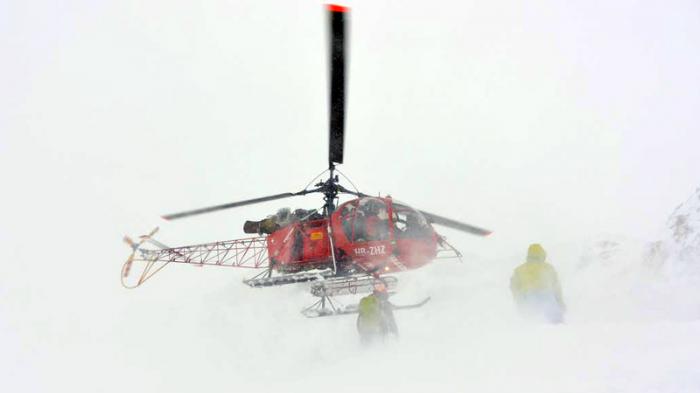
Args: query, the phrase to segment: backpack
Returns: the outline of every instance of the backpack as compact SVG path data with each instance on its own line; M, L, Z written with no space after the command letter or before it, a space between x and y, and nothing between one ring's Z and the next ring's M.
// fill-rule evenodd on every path
M358 308L359 313L357 325L358 329L362 332L375 331L380 331L381 329L382 315L380 301L372 294L361 299Z

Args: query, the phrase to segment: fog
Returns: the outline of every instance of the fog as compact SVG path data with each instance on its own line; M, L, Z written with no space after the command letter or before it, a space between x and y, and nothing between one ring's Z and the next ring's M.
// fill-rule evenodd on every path
M13 391L308 391L405 390L575 392L697 391L700 381L695 370L700 356L698 286L688 275L650 269L641 263L645 244L663 238L667 216L700 185L698 143L700 88L700 6L695 1L539 2L346 2L352 7L345 163L340 168L364 193L390 195L415 207L494 230L487 239L438 228L465 256L465 262L439 261L416 271L400 274L396 303L410 303L430 294L433 300L421 309L396 312L401 339L367 351L358 346L353 316L308 320L298 313L313 300L304 286L253 290L240 283L249 271L171 265L138 290L122 290L118 275L129 250L120 240L124 234L139 235L161 225L161 241L174 245L242 237L242 221L262 218L281 207L319 208L322 202L316 195L252 206L170 223L161 222L159 214L300 189L327 166L327 71L325 17L321 2L133 2L0 2L0 175L3 181L0 282L0 380ZM529 325L515 317L507 281L531 242L542 243L560 274L568 308L567 323L560 326ZM612 264L580 262L593 240L618 238L626 247Z

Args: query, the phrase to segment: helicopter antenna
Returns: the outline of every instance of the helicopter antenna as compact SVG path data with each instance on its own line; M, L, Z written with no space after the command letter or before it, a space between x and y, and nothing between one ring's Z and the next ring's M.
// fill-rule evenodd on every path
M304 188L305 190L315 181L319 178L325 173L329 171L328 169L325 169L311 180Z
M361 192L359 190L351 180L351 179L339 170L336 170L344 179L348 181L357 193Z

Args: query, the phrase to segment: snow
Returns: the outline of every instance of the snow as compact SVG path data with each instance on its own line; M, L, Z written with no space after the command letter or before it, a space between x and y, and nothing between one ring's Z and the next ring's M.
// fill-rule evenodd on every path
M136 291L119 286L120 267L131 250L120 240L162 226L158 238L171 246L238 238L245 219L259 219L285 206L317 209L322 202L312 195L165 224L159 214L297 190L326 166L327 139L325 29L321 5L307 2L97 2L76 0L64 2L10 2L0 5L0 176L2 180L0 238L0 390L16 392L310 392L314 391L581 392L697 392L700 388L700 294L690 235L678 240L673 233L699 234L698 216L677 220L697 208L700 82L698 3L694 1L599 4L583 1L522 6L521 2L353 2L346 161L340 168L364 193L389 193L411 206L495 230L485 239L445 230L448 240L465 254L465 262L438 261L419 270L399 274L398 305L433 297L423 308L396 312L401 338L379 348L360 348L353 317L306 319L299 312L313 301L306 285L253 289L241 283L250 271L171 265ZM531 242L542 242L561 277L568 312L563 326L529 324L517 318L508 290L509 276Z
M561 275L568 307L567 324L555 326L525 323L516 316L507 288L509 276L516 261L471 259L467 262L440 261L414 272L398 274L400 289L392 300L398 304L410 303L431 294L432 300L422 308L396 312L401 338L374 349L359 346L354 316L308 319L301 316L301 309L314 300L305 285L258 289L249 288L240 282L246 272L172 265L152 281L133 291L122 290L112 280L82 287L78 296L65 300L66 291L36 296L12 310L3 309L3 315L23 316L23 320L11 321L10 336L3 334L3 341L11 344L3 357L6 381L24 391L157 391L186 392L196 390L222 392L231 390L308 392L331 389L343 392L392 390L419 391L438 388L450 392L477 390L487 392L695 392L700 384L696 364L700 356L698 290L675 287L674 295L688 294L695 309L671 315L650 313L650 305L665 309L681 305L672 299L646 299L653 294L654 283L610 274L586 272ZM99 270L109 270L109 279L115 280L119 267L102 264ZM570 270L553 260L565 272Z

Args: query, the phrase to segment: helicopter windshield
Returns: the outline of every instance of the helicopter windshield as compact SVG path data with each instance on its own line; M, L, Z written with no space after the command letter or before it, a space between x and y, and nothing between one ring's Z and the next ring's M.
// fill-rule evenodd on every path
M389 239L389 219L388 210L386 204L382 199L369 197L348 203L341 208L341 220L344 232L347 238L354 242L381 241Z
M361 198L358 204L355 217L355 230L354 241L380 241L389 239L389 220L388 209L383 199L367 197L369 198Z
M394 231L396 238L422 238L431 235L432 231L425 217L418 211L410 207L394 202L393 205L393 215L392 220L394 224Z

